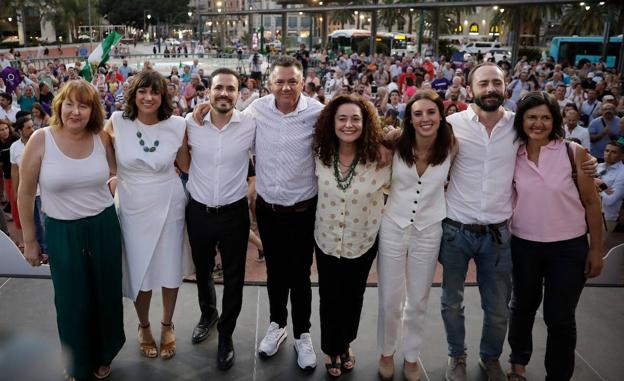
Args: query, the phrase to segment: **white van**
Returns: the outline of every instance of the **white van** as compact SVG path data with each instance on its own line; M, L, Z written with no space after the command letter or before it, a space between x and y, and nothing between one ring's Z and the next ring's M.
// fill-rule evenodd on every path
M501 48L502 44L499 42L492 42L480 41L478 42L469 42L464 45L460 48L460 52L472 54L476 54L480 52L484 54L492 49L497 48Z

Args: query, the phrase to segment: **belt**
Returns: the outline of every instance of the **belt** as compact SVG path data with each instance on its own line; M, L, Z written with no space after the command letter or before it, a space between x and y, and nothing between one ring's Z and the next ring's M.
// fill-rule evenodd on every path
M501 234L499 230L501 228L507 226L507 221L499 222L501 223L483 225L477 224L463 224L448 218L446 218L442 221L445 223L463 230L469 231L476 234L483 234L490 233L492 240L498 244L502 244ZM496 253L495 266L499 265L500 257L500 253L497 245L495 248Z
M194 204L204 209L209 214L214 214L219 215L224 213L235 209L247 204L247 199L248 198L244 197L239 200L229 204L219 206L211 207L197 201L192 198L190 199L190 203Z
M282 213L302 212L306 211L311 207L315 207L317 200L317 195L309 199L298 202L291 206L285 206L276 204L272 204L267 202L259 195L257 197L257 205L263 207L267 208L275 212Z
M478 234L485 234L493 230L498 231L498 229L507 225L507 221L499 222L501 223L483 225L479 224L463 224L448 218L444 218L443 222L452 226Z

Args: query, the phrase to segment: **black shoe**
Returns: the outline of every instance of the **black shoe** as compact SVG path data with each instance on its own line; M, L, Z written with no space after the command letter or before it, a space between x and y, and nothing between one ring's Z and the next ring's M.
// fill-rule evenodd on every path
M202 318L198 324L195 327L192 334L192 342L195 344L199 343L203 341L207 338L209 333L211 329L215 326L219 319L218 315L214 315L213 319L207 321Z
M220 370L226 370L232 367L234 363L235 354L233 344L231 337L225 338L220 336L218 346L217 365Z

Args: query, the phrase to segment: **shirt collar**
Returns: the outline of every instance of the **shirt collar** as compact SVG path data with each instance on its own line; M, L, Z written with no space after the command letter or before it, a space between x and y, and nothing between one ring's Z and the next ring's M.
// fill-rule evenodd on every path
M309 97L304 96L303 92L299 95L299 99L296 107L295 110L287 114L285 114L278 109L276 105L276 100L274 95L272 94L269 96L271 97L269 101L271 106L272 110L282 114L283 115L298 114L306 110L309 106L308 101Z
M540 147L544 149L555 150L559 149L560 145L565 143L564 142L563 140L554 139L544 146ZM521 144L518 150L517 155L518 157L525 156L527 155L526 144L524 143L522 144Z
M468 119L469 119L477 123L479 119L478 115L474 110L471 104L469 104L466 110ZM515 115L516 114L511 111L507 110L504 110L504 114L502 118L497 122L497 126L502 121L506 123L509 119L512 119Z
M229 122L224 127L224 128L233 123L240 123L240 113L241 112L236 109L235 108ZM203 120L205 126L207 123L208 125L213 126L212 122L211 121L211 116L212 108L206 115Z
M608 165L605 162L605 170L607 171L622 170L620 169L624 168L624 165L621 161L619 162L614 163L616 164Z

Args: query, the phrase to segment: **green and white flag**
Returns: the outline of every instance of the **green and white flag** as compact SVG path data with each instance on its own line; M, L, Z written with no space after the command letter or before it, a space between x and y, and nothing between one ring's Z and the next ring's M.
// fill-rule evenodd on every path
M85 62L85 67L81 71L81 75L85 80L90 81L92 80L92 71L90 65L93 65L94 67L98 67L106 63L110 57L109 58L109 53L112 47L118 43L122 38L123 36L115 31L112 31L96 48L89 56L86 63Z

